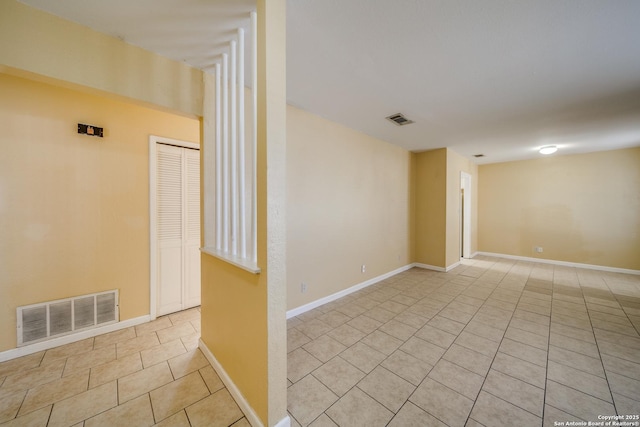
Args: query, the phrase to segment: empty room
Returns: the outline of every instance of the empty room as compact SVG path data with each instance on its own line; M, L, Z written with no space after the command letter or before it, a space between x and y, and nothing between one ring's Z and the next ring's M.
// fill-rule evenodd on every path
M640 426L640 49L640 2L483 0L472 2L357 0L135 0L7 0L0 3L0 343L0 426L511 426Z

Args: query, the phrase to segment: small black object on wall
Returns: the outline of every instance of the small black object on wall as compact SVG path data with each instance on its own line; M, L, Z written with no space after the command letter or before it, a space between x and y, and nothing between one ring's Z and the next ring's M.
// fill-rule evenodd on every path
M103 129L104 128L91 125L78 123L78 134L85 134L91 136L103 137Z

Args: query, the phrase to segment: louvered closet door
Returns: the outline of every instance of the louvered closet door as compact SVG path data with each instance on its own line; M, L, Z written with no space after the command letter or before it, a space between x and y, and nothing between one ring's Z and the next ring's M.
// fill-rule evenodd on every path
M200 305L200 256L199 252L200 228L199 151L180 147L157 144L157 206L158 288L157 314L161 315Z
M200 245L200 150L184 149L186 170L186 201L185 206L186 210L185 221L185 264L186 268L184 294L184 309L200 305L201 300Z

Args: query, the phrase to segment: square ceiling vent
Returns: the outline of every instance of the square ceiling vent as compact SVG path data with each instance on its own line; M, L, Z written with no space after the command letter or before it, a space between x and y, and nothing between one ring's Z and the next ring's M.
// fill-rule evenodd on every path
M402 126L414 123L413 121L408 119L401 113L397 113L387 117L385 118L390 121L399 126Z

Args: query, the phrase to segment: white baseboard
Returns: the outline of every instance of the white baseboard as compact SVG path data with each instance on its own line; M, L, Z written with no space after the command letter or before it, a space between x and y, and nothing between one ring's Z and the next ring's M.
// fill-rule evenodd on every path
M424 269L432 270L440 272L446 272L447 270L446 268L422 263L413 263L413 266L416 267Z
M412 266L424 269L432 270L440 272L448 272L457 267L461 264L461 261L459 261L455 263L446 267L442 267L421 263L413 263Z
M274 427L290 427L291 425L291 420L289 416L287 414L287 416L278 422Z
M457 267L460 265L461 265L461 261L459 261L455 263L446 267L445 270L445 272L448 272Z
M287 319L291 318L350 294L380 281L409 269L415 267L442 272L448 272L460 265L461 260L449 266L445 267L436 266L422 263L413 263L371 279L343 290L291 310L287 311L286 316ZM636 270L586 264L518 256L477 251L472 254L470 258L473 258L479 255L541 263L605 271L629 274L640 275L640 270Z
M246 417L252 427L263 427L264 425L258 416L224 369L204 342L200 338L199 343L199 347L218 375ZM278 427L288 427L290 424L290 420L288 416L277 424Z
M405 271L415 266L415 264L409 264L392 271L360 283L338 292L301 306L287 311L286 316L287 319L294 317L318 307L355 292L392 276Z
M554 260L538 258L519 256L504 254L485 252L478 252L473 256L480 255L501 258L538 263L550 264L555 265L571 267L603 271L628 274L636 275L640 275L640 270L637 270L620 268L578 263Z
M151 321L150 315L146 315L131 319L76 333L21 347L0 352L0 362L24 356L63 345L79 341L99 335L123 329Z

